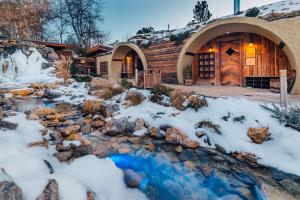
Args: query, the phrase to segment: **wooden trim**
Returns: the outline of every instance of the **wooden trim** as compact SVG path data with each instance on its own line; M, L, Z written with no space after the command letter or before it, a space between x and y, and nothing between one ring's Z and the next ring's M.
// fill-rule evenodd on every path
M185 55L190 56L195 56L196 54L192 52L186 52Z
M113 59L113 61L119 62L123 62L123 59Z
M217 43L226 42L234 41L243 39L243 36L233 36L231 37L222 38L216 39L216 41Z

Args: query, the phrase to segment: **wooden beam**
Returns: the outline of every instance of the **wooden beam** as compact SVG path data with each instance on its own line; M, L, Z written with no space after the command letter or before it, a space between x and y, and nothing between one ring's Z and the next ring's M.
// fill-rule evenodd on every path
M113 59L113 61L123 62L123 59Z
M191 56L195 56L196 54L192 52L186 52L185 55Z

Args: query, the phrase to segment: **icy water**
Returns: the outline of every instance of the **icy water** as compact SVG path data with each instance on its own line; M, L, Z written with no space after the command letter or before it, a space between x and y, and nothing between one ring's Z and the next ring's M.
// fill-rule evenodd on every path
M114 161L117 167L123 170L132 170L142 177L139 183L138 188L146 194L150 200L160 199L167 200L171 199L173 200L196 199L203 200L207 199L211 200L224 199L239 199L248 200L249 198L245 196L242 192L232 187L228 181L218 177L217 173L213 172L210 176L206 177L198 173L194 173L188 170L183 166L174 166L170 161L158 159L155 155L136 156L125 154L118 154L110 157L110 159ZM259 188L256 184L249 184L248 187L252 194L253 199L263 200L266 199ZM243 175L245 180L252 179L246 175Z

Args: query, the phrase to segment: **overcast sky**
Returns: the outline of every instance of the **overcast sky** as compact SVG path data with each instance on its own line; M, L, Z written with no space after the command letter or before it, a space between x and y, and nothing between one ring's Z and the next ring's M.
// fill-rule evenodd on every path
M135 34L138 29L147 26L153 26L156 30L167 29L169 23L171 28L171 29L185 26L193 17L193 9L197 1L198 0L104 0L104 13L105 23L102 25L105 31L110 34L110 42L113 41L118 40L122 41ZM214 18L219 17L233 13L233 4L234 0L207 0L210 9ZM251 7L259 6L279 1L277 0L241 0L241 9L244 10Z

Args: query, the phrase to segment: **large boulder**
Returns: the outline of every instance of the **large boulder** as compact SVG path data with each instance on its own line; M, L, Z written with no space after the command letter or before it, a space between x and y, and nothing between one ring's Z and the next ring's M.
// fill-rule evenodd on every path
M4 169L1 169L0 172L0 179L2 180L0 183L0 199L3 200L22 200L23 198L23 194L21 189L11 180L10 176L6 173Z
M102 133L108 135L113 136L124 133L133 133L134 131L135 123L131 122L129 122L128 118L124 117L124 118L117 119L113 119L106 123L104 127L102 127Z
M56 180L52 179L50 180L49 180L47 185L43 191L42 194L40 194L36 200L59 200L58 183L57 184Z
M50 90L45 90L44 95L44 97L50 100L52 100L60 97L63 95L59 92L58 92Z
M36 91L32 88L26 88L22 89L18 89L10 90L10 92L12 95L27 96L28 96L34 93Z
M247 134L250 139L255 143L257 144L261 144L265 141L269 140L270 138L269 128L263 127L261 128L250 128L249 127L248 132Z
M200 146L198 142L196 141L191 140L187 135L180 130L174 127L173 127L166 129L166 141L173 144L179 144L184 147L189 148L190 148L194 149L199 147Z
M184 105L183 105L186 99L186 98L182 91L178 89L173 92L171 92L171 94L170 101L172 106L181 111L185 109Z

